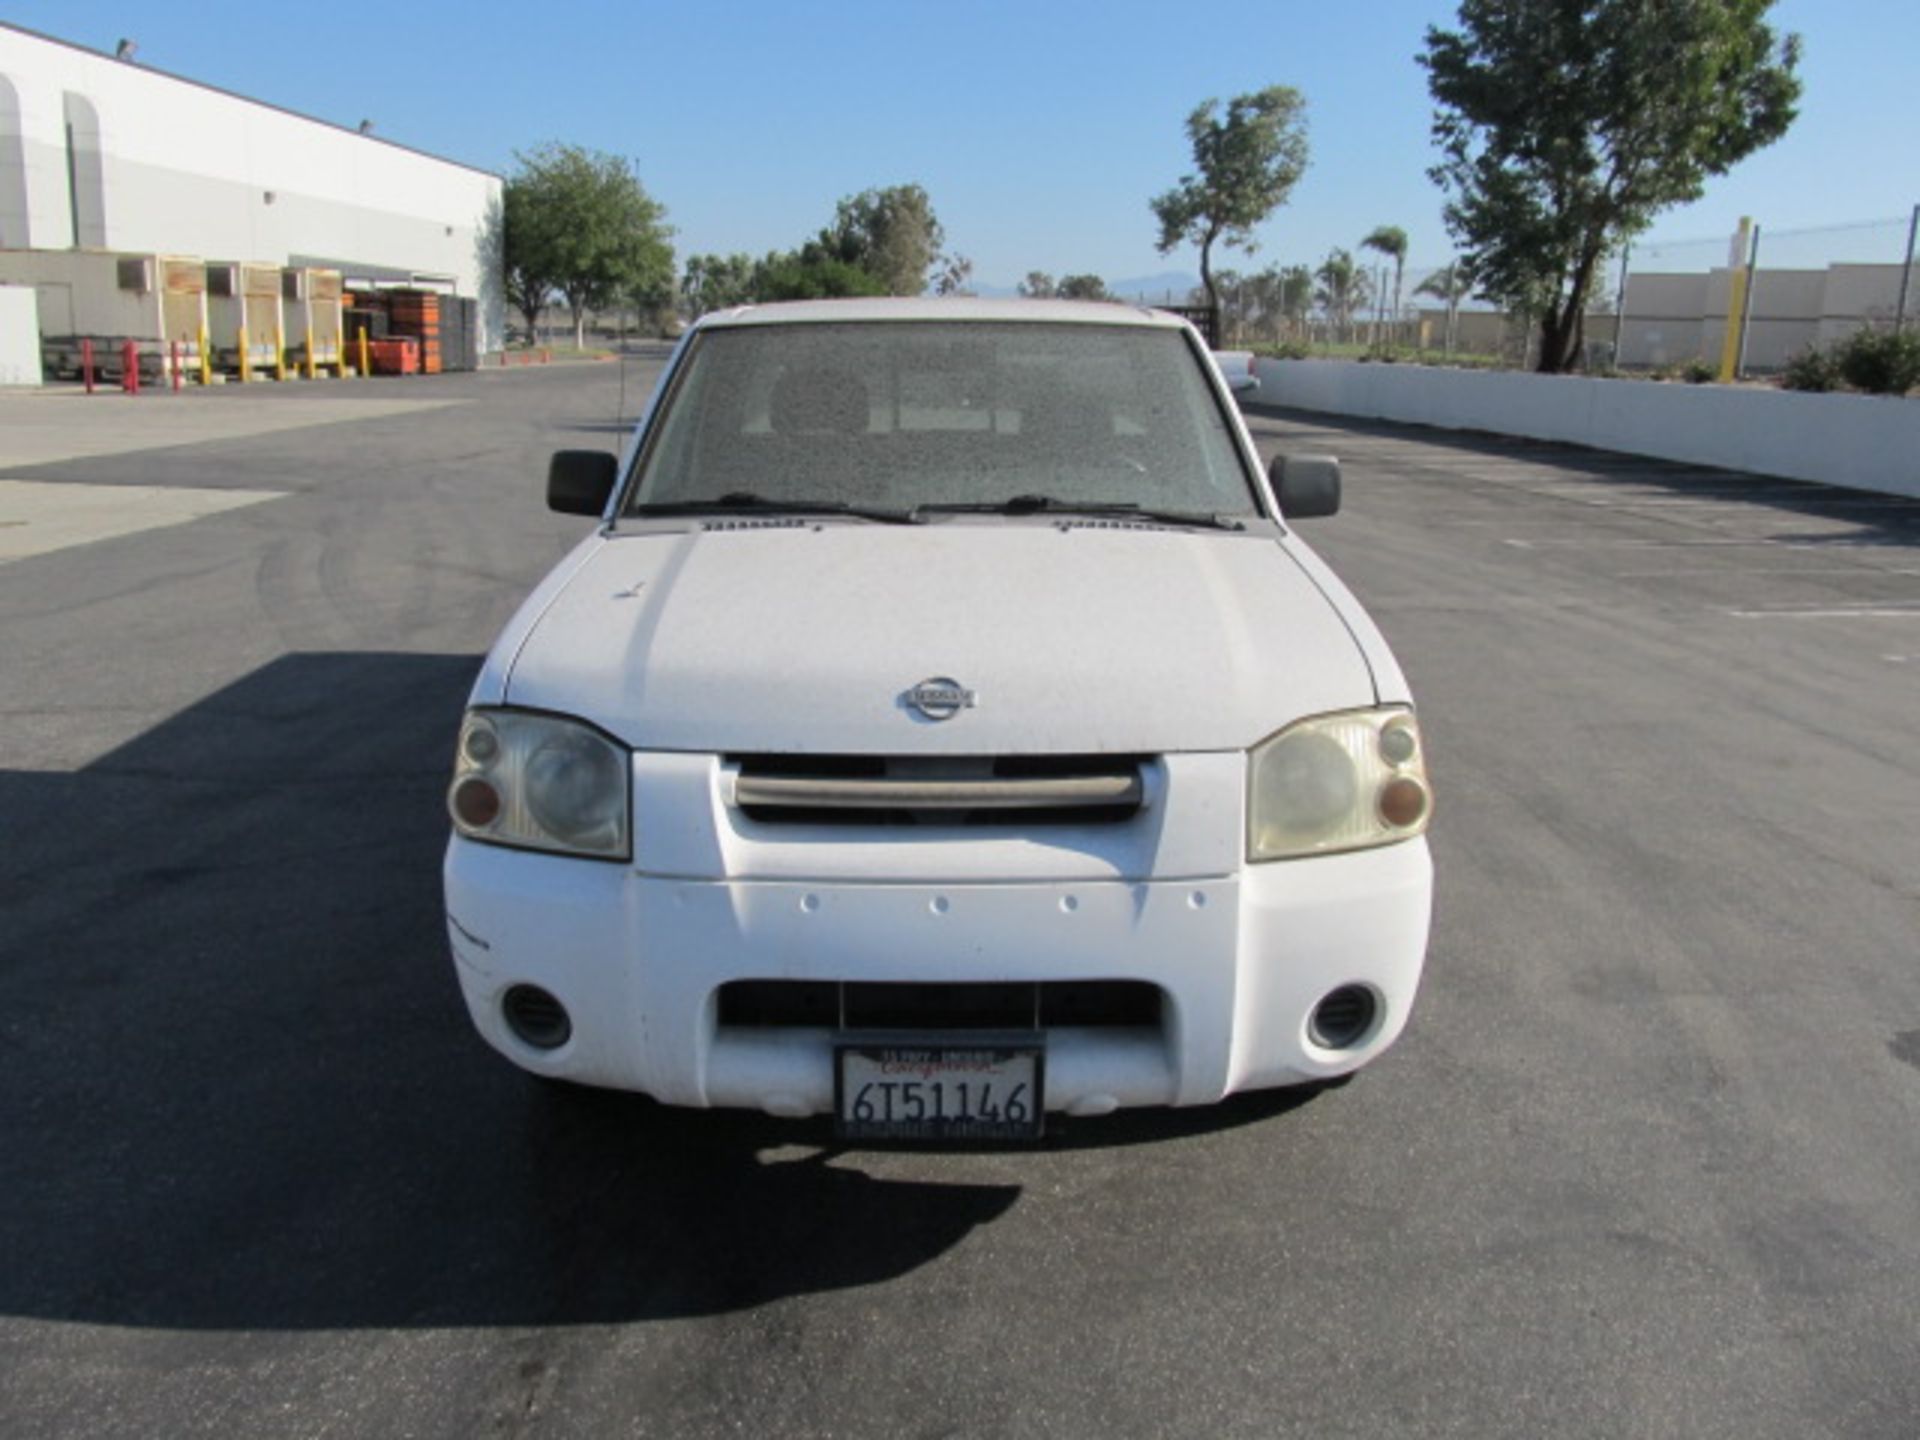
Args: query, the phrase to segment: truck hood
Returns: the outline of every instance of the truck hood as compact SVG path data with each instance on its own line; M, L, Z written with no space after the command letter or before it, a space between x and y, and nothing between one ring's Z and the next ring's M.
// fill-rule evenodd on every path
M1235 534L997 520L941 522L919 527L832 522L612 534L596 543L525 632L507 678L507 703L580 716L637 748L705 752L879 754L1144 753L1245 748L1300 716L1374 703L1373 675L1338 611L1272 532ZM907 704L906 691L936 677L973 692L973 704L936 723Z

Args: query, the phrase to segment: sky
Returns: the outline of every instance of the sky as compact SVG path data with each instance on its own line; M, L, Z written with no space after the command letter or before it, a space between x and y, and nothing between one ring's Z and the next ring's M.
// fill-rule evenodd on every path
M1431 104L1416 56L1428 25L1451 25L1456 7L1445 0L1376 0L1362 7L1285 0L1230 6L1029 0L654 3L648 0L372 4L342 0L315 7L205 0L177 8L109 0L0 0L0 19L110 52L123 36L137 41L139 62L349 126L370 117L382 137L505 174L519 152L553 139L627 156L674 228L677 254L792 249L827 224L839 198L876 186L916 182L928 190L951 251L972 259L976 283L1011 287L1031 270L1119 279L1198 269L1192 247L1161 256L1148 201L1192 169L1184 121L1198 103L1286 83L1306 96L1311 165L1288 202L1258 229L1255 255L1216 251L1216 268L1312 262L1388 223L1409 232L1408 275L1445 264L1451 249L1429 168ZM1715 243L1749 214L1770 232L1810 253L1863 244L1896 264L1920 184L1905 133L1920 37L1916 0L1776 0L1771 22L1804 38L1802 115L1786 138L1710 183L1702 201L1662 215L1651 238ZM1825 230L1863 220L1887 222L1870 231Z

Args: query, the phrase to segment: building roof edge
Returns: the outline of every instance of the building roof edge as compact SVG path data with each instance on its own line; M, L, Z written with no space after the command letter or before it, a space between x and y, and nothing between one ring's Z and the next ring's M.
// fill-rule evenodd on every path
M0 31L8 31L42 42L56 45L108 63L128 65L144 73L191 86L300 120L333 129L357 139L379 144L503 182L505 177L497 172L335 122L185 75L138 62L122 61L102 50L0 19Z

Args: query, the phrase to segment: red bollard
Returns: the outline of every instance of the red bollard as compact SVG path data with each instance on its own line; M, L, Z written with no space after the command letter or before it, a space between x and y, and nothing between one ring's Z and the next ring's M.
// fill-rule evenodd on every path
M134 341L128 340L122 344L123 386L126 393L136 396L139 392L139 377L138 352Z
M82 367L86 393L90 395L95 392L95 366L93 340L84 337L81 342Z
M500 354L500 364L502 368L506 368L509 362L508 354L504 346Z
M182 388L182 384L180 348L178 341L172 341L169 345L170 366L172 374L172 389L178 394Z
M540 362L543 365L550 363L551 357L549 349L542 348Z

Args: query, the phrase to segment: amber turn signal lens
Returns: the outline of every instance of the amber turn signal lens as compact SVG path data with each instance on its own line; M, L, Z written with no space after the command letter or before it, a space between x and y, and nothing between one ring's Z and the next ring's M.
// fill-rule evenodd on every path
M1388 782L1380 791L1379 806L1381 817L1388 824L1397 828L1409 828L1419 823L1426 815L1429 801L1426 789L1419 781L1404 776Z
M500 794L490 782L477 776L468 776L456 785L452 798L452 807L457 818L462 824L475 828L484 828L491 825L500 815L502 803Z

